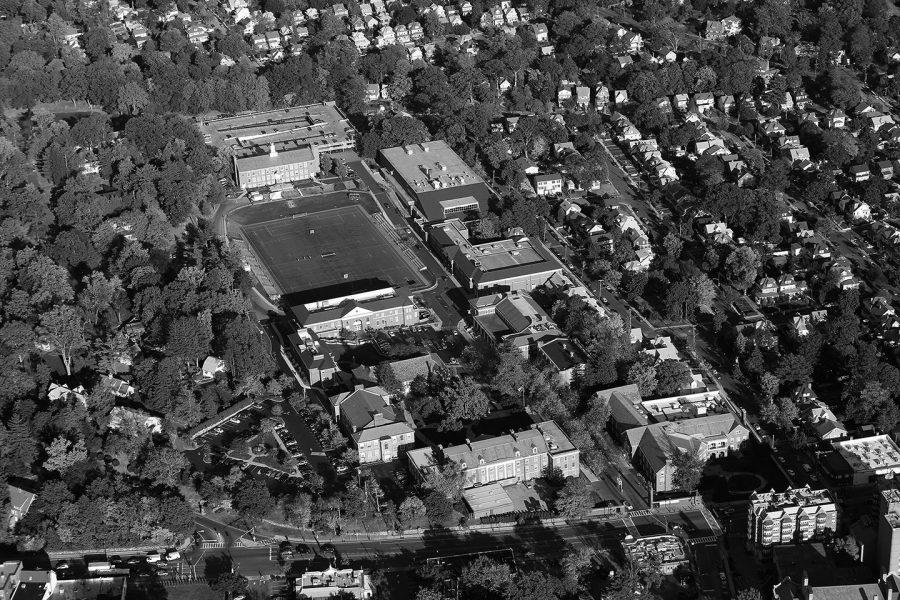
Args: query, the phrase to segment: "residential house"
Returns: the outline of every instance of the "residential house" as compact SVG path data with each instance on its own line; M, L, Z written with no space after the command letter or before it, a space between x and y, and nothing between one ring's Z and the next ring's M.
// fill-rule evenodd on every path
M542 23L537 23L532 25L532 30L536 40L539 43L544 43L548 42L548 29L546 24Z
M37 496L33 493L11 484L7 484L9 500L10 501L8 521L8 527L13 528L21 519L25 517L36 497Z
M705 28L704 37L709 40L722 40L725 36L725 29L723 23L718 20L707 20Z
M561 194L563 190L563 180L562 175L555 173L548 174L534 175L533 180L536 193L540 196L551 196Z
M735 99L733 95L728 94L726 95L721 95L716 101L716 105L719 110L729 115L733 110L735 106Z
M894 176L894 167L892 161L888 160L878 161L877 165L878 171L880 176L885 179L892 179Z
M826 120L826 128L844 128L846 125L847 115L839 108L834 108L827 113Z
M862 182L866 181L870 178L871 174L868 165L853 165L849 167L849 172L851 179L855 182Z
M586 86L576 86L576 100L575 100L577 108L585 109L589 106L590 102L590 88Z
M877 132L884 126L892 126L894 122L893 118L889 115L876 111L865 116L873 130Z
M692 99L692 105L697 112L704 114L714 106L714 94L707 92L695 94Z
M721 22L723 26L725 35L729 37L736 35L741 32L742 26L741 19L734 15L724 18Z
M609 105L610 97L609 89L604 85L600 84L595 90L595 106L598 111L605 111Z

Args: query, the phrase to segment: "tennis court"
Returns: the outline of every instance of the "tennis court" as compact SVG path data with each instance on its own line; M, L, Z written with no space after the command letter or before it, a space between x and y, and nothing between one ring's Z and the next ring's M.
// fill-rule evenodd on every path
M378 279L396 286L421 283L419 277L400 255L398 251L375 226L360 206L354 205L243 226L243 234L285 295L289 294L340 285L360 280Z

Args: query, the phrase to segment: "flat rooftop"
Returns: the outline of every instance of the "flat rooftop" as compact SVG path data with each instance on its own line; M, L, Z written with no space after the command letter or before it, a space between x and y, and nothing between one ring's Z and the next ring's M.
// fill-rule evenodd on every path
M381 154L398 176L404 180L405 184L417 194L484 182L443 140L434 141L380 150Z
M355 132L347 119L333 103L318 104L242 114L234 116L199 120L198 125L207 143L218 148L235 148L238 155L256 153L261 146L267 148L274 143L279 151L294 149L308 145L330 145L344 143L352 144L355 137Z
M827 489L815 490L804 488L790 488L782 492L756 493L750 497L751 505L755 508L763 508L767 510L778 510L788 507L795 506L799 507L821 505L835 502Z
M324 290L321 298L316 294L294 298L295 304L367 290L388 287L402 287L421 283L418 275L360 206L353 205L285 218L244 225L242 231L253 250L274 279L283 294ZM354 286L354 282L367 282L366 286ZM334 288L334 293L329 297L326 288Z
M541 253L537 251L529 239L525 238L518 240L508 239L472 246L470 258L481 263L480 267L482 271L488 272L506 268L543 262L544 258Z
M833 446L847 462L854 471L886 471L891 470L900 471L900 448L886 435L879 435L870 437L833 442Z

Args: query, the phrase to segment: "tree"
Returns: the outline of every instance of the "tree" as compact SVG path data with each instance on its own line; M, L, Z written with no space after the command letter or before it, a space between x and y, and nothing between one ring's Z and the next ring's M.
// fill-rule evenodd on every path
M273 510L275 505L268 488L264 481L253 479L246 479L239 486L233 496L233 504L235 508L242 513L252 517L259 518L266 516Z
M748 246L740 246L730 253L725 262L725 269L728 280L733 286L742 291L746 291L755 283L760 262L759 257L755 250Z
M158 447L151 446L145 456L141 470L141 474L144 479L152 480L158 485L174 487L178 482L181 473L189 464L183 452L169 446Z
M460 574L459 585L468 592L466 597L494 597L498 594L502 594L513 582L513 574L507 564L499 563L486 556L482 555L464 566Z
M847 555L854 561L858 561L860 554L860 546L855 538L851 533L835 539L833 543L833 548L835 552L843 553Z
M88 342L85 335L85 324L80 312L70 305L64 305L55 307L41 317L41 325L39 332L41 340L60 355L68 377L71 376L73 359L76 353L88 347Z
M211 590L224 600L233 600L239 596L243 597L244 593L248 590L248 579L239 573L229 572L224 572L219 575L209 583Z
M424 500L426 515L431 523L435 525L445 525L453 514L453 509L452 505L445 495L437 491L433 491L426 496Z
M461 429L465 423L481 418L489 412L490 406L489 399L482 390L480 385L471 378L463 377L452 381L440 394L440 402L444 409L444 414L440 426L441 431Z
M680 361L673 359L666 359L658 364L656 368L657 385L656 392L662 396L676 394L690 382L691 372L687 365Z
M591 566L591 562L594 552L591 548L582 547L574 548L568 549L561 559L560 564L565 575L576 582L580 579Z
M787 397L782 397L777 400L778 415L777 422L780 427L785 430L790 430L793 426L794 421L799 417L799 410L793 400Z
M754 588L744 588L739 591L737 595L737 600L763 600L762 595L758 589Z
M169 328L166 346L167 354L177 356L186 362L193 362L196 366L200 359L207 356L213 336L209 323L205 323L195 316L185 316L174 320Z
M825 88L832 103L837 106L843 109L849 109L855 106L860 102L861 96L861 90L860 85L855 76L845 69L839 67L833 66L825 73Z
M695 491L699 485L704 465L703 461L696 453L683 451L677 449L673 451L672 462L675 469L673 476L673 482L676 488L684 491L691 492Z
M769 401L773 400L775 396L778 392L780 387L780 381L776 376L765 371L760 378L760 389L763 395L763 397Z
M637 385L642 396L649 396L658 388L657 373L652 356L641 354L636 362L630 367L626 376L626 381Z
M705 273L697 272L688 278L688 283L692 292L696 309L704 313L713 314L713 304L717 294L715 285Z
M423 487L440 493L454 503L460 499L465 480L465 474L460 465L452 460L447 460L436 465L428 471L423 482Z
M422 500L416 496L409 496L404 499L399 508L398 515L399 520L402 526L407 528L416 523L426 515L426 507Z
M555 508L560 515L567 519L576 519L586 516L593 507L595 503L595 495L589 484L581 478L568 478L557 498Z
M869 381L857 396L849 400L846 409L846 416L858 424L869 423L875 424L881 432L889 432L900 420L900 412L889 391L878 381Z
M403 391L403 384L398 378L390 363L385 361L375 366L374 373L380 386L391 395L395 397L402 395Z
M64 437L59 435L46 449L47 455L47 459L44 464L44 468L50 471L54 471L65 473L75 465L88 459L88 455L83 439L78 439L74 444Z

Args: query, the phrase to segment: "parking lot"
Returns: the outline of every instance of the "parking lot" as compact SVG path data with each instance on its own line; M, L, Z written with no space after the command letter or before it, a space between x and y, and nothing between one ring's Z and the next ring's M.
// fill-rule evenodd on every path
M219 450L224 450L235 436L256 430L261 419L270 417L276 421L273 432L281 449L297 461L299 474L303 476L311 470L310 461L315 459L313 454L322 449L311 443L309 439L316 440L311 431L308 436L303 434L303 428L308 429L296 413L286 402L281 404L282 416L275 416L272 412L273 402L267 401L260 405L255 405L236 415L212 430L196 438L197 443ZM249 475L274 480L285 481L297 475L282 470L261 465L242 462L239 468ZM196 451L191 454L195 464L201 451ZM199 469L207 465L201 464ZM297 440L302 439L304 444Z

